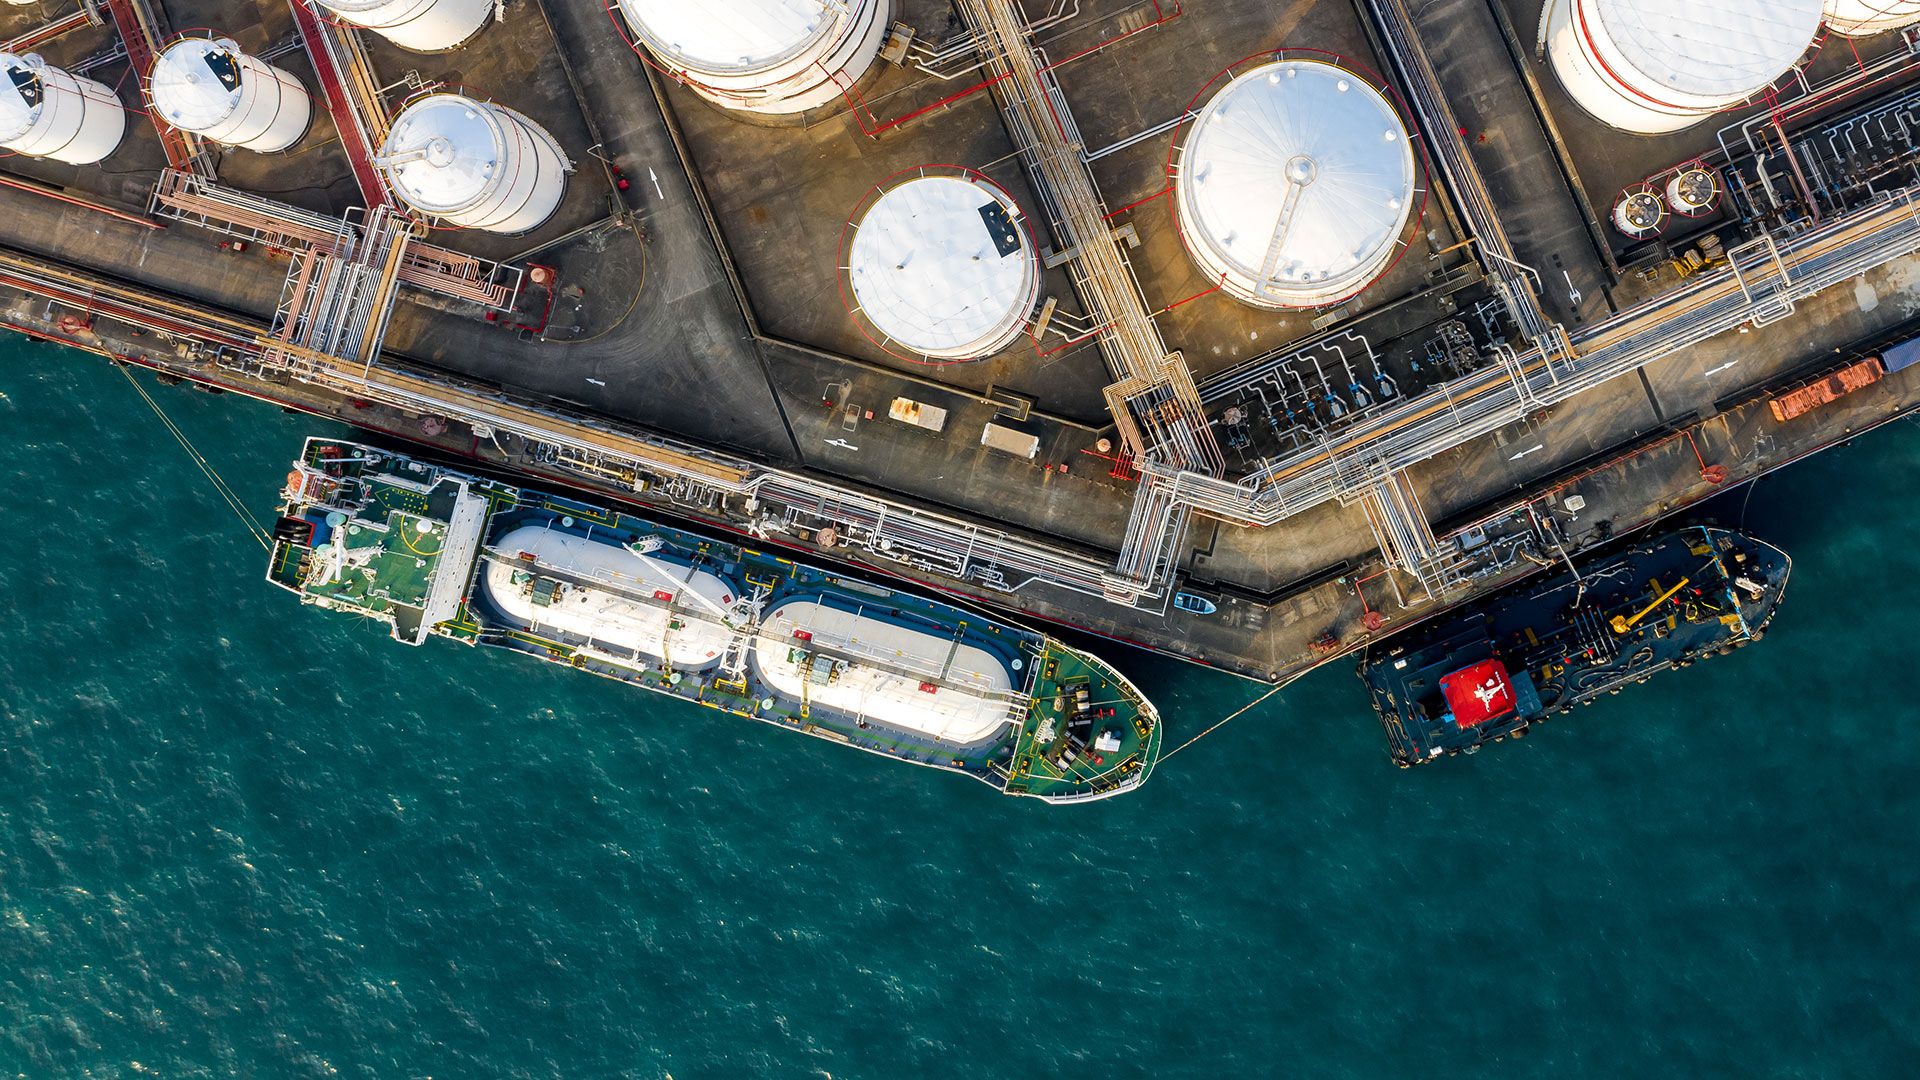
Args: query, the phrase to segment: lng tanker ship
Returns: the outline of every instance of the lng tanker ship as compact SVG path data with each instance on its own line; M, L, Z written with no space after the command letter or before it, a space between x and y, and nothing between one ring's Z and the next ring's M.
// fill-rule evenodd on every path
M282 515L276 524L268 579L314 605L379 619L397 640L416 646L432 636L496 646L886 756L971 776L1005 792L1060 803L1097 800L1140 786L1158 757L1162 733L1158 712L1126 678L1097 658L1048 637L870 581L858 580L588 503L450 470L362 444L310 438L287 480Z

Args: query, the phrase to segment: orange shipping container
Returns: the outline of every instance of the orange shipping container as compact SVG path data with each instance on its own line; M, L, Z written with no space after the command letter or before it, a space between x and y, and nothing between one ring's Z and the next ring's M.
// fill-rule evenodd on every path
M1859 361L1807 385L1777 396L1770 401L1771 411L1777 420L1784 422L1831 402L1848 393L1872 384L1880 379L1884 373L1881 361L1875 357Z

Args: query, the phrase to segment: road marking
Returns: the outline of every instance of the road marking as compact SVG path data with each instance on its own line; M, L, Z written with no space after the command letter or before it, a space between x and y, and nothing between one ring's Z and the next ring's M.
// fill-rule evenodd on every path
M1530 448L1511 455L1509 460L1518 460L1530 454L1544 449L1544 444L1536 444Z
M1702 377L1710 376L1729 369L1740 363L1737 359L1707 370L1702 373Z
M597 386L603 387L607 386L607 383L599 379L588 377L586 381Z
M825 441L825 445L840 447L852 451L857 451L859 447L840 438L830 439Z
M653 169L649 166L649 178L656 190L656 194L661 201L664 201L664 194L661 188L657 175Z

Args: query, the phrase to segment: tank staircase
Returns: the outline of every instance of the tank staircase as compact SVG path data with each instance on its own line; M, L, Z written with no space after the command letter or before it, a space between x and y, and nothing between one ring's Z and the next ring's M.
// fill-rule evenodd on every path
M374 161L387 136L387 116L371 65L354 30L322 20L304 0L288 0L308 56L314 68L325 101L365 203L372 210L392 201Z
M144 102L157 54L167 34L167 29L158 12L144 0L103 0L125 49L129 66L138 80ZM154 127L171 168L210 178L214 172L210 159L192 136L165 123L149 109L147 114Z

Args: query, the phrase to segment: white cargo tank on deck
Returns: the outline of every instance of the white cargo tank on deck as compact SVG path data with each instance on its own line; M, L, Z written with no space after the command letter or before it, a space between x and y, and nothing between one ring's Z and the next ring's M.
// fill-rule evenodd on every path
M1820 28L1825 0L1554 0L1548 24L1552 67L1566 91L1583 109L1606 125L1635 134L1664 134L1684 129L1712 114L1751 99L1789 71L1809 47Z
M222 38L187 37L170 44L156 60L149 82L149 98L153 111L172 126L214 142L262 152L277 152L293 146L307 130L312 114L311 102L296 76L240 51L236 42Z
M1826 23L1833 31L1846 36L1865 36L1902 28L1920 22L1920 0L1826 0Z
M1366 79L1330 63L1289 59L1248 69L1222 88L1200 112L1179 150L1174 177L1175 212L1184 246L1209 282L1246 303L1275 308L1317 307L1343 300L1365 288L1389 265L1412 210L1419 175L1406 127L1392 105Z
M1034 241L1013 198L992 182L965 169L928 169L888 188L854 221L843 268L850 291L849 310L878 345L891 351L894 345L931 360L966 360L992 355L1018 339L1038 301L1041 271Z
M834 102L873 65L892 17L892 0L618 0L638 45L644 46L662 66L702 96L730 109L772 114L794 114Z
M565 193L566 175L573 167L554 138L532 120L504 106L449 93L431 93L416 99L399 113L375 162L396 196L419 213L452 225L503 233L522 233L539 226L557 209Z
M650 559L622 547L533 524L507 533L496 542L493 549L507 556L533 556L528 565L489 560L482 577L488 599L505 614L528 625L589 640L610 656L697 670L719 663L738 633L706 616L705 608L728 609L738 598L732 587L713 573ZM540 566L552 567L583 579L604 581L615 588L568 586L549 605L536 602L516 574L538 575ZM621 592L651 592L662 604L646 604ZM680 616L667 604L677 604L697 617Z
M35 157L43 157L78 166L103 160L117 148L126 128L126 112L110 87L47 65L37 53L20 56L0 52L0 148Z
M753 661L762 681L787 697L934 736L960 746L984 741L1014 720L1010 696L1014 686L1012 672L1005 661L982 648L912 628L888 618L864 615L810 600L790 600L768 611L753 644Z
M400 47L419 52L444 52L461 46L479 33L496 10L494 0L316 0L319 4L345 22L374 31Z

